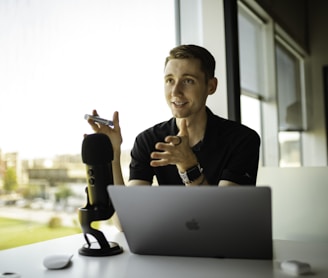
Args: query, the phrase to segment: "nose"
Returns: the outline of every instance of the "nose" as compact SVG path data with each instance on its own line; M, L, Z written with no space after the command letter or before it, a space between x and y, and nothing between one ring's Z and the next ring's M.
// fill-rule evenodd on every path
M172 86L171 91L171 95L174 96L178 96L182 94L183 94L182 89L181 82L178 81Z

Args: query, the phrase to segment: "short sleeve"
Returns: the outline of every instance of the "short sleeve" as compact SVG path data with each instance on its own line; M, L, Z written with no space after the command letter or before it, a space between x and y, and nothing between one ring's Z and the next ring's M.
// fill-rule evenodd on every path
M250 129L246 136L243 136L240 140L239 144L236 145L232 153L228 163L222 173L221 179L231 181L241 185L255 185L256 181L258 168L259 158L260 138L256 132Z

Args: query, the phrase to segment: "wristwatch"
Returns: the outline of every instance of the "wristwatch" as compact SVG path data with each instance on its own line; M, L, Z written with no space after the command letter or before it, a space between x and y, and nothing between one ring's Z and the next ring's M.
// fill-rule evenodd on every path
M179 170L179 174L184 184L189 184L198 179L202 174L203 170L200 165L199 163L196 165L184 172L180 172Z

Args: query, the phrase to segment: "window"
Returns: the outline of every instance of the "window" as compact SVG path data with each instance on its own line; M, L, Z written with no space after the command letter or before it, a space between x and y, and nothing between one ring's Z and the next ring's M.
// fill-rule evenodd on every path
M45 0L0 1L0 95L0 125L1 129L0 148L0 205L15 204L21 207L30 207L37 202L49 216L58 213L65 213L77 217L75 209L85 204L85 168L81 161L81 146L84 133L93 133L83 116L96 108L103 118L112 118L113 111L119 111L121 128L124 140L122 147L123 153L122 160L124 176L128 174L129 153L136 135L144 129L160 121L167 120L171 115L165 103L163 88L163 75L164 61L170 49L176 45L174 0L143 0L101 1L61 0L57 1ZM13 174L11 180L15 187L7 187L6 177L9 168Z
M302 100L301 81L301 76L300 61L286 48L277 41L276 48L277 82L278 86L277 90L278 96L279 122L279 131L285 131L292 130L292 131L304 129L303 118Z
M302 166L302 146L301 141L302 137L302 133L306 128L306 111L304 107L305 98L304 85L302 82L304 80L303 71L303 60L301 56L281 38L277 35L275 48L276 56L277 86L278 104L279 138L280 158L279 165L283 167L295 167Z
M265 13L256 6L254 10L239 1L238 19L241 90L241 102L242 122L255 130L261 135L262 141L261 148L262 152L261 161L262 166L271 166L292 167L302 166L302 133L306 128L307 124L305 104L305 94L304 59L297 49L293 47L294 43L292 39Z
M263 22L254 14L245 7L241 5L239 8L238 18L239 40L240 73L241 85L241 115L242 123L257 131L262 136L262 125L261 100L266 96L265 85L265 66L263 62L265 57L264 44L264 37Z
M298 167L302 166L301 139L301 134L300 132L292 131L280 131L279 134L279 141L280 155L279 166L284 167Z
M264 43L263 34L263 22L253 14L244 9L240 9L238 16L239 42L240 70L241 87L244 93L255 97L264 96L264 68L263 60L264 56L263 41Z
M263 133L260 131L262 130L261 125L261 103L259 99L258 98L250 97L246 95L241 95L241 114L242 122L254 130L259 134Z

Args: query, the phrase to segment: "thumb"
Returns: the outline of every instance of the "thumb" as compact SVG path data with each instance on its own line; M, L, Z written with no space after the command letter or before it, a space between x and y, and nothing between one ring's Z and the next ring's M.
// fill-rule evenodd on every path
M188 133L187 124L186 119L182 119L180 125L180 129L178 134L176 135L180 136L185 137L183 136L188 137L189 134Z

